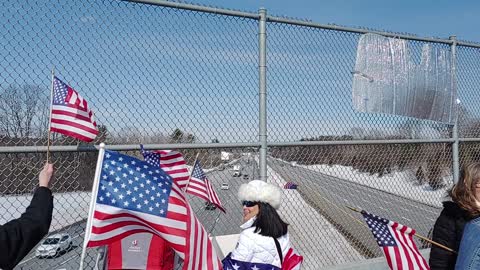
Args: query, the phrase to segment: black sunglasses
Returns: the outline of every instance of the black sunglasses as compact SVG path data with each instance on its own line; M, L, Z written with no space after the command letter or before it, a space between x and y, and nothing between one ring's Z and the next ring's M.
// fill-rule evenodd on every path
M252 207L258 204L257 202L249 201L242 201L242 205L248 207Z

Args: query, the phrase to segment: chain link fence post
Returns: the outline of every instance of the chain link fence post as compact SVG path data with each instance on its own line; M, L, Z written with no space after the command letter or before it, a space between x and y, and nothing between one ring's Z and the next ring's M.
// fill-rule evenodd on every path
M267 95L266 90L266 8L260 8L259 11L260 18L259 19L259 139L261 144L260 151L260 178L263 182L267 180L267 120L266 105L267 101L266 96Z
M452 147L453 173L453 183L457 183L459 175L459 148L458 125L458 109L455 115L455 119L453 128L452 133L452 137L454 140ZM451 63L452 66L451 71L451 77L452 91L456 92L456 44L457 46L456 36L451 36L449 39L453 41L451 47L451 58L452 56ZM452 95L455 97L456 95Z

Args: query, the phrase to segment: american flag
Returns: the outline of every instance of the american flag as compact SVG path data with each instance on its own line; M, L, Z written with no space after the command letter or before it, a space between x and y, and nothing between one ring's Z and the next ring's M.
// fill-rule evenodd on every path
M90 142L94 140L98 133L96 122L95 123L93 112L88 106L87 101L80 96L76 91L56 77L53 78L53 94L50 131L60 133L86 142Z
M176 151L165 150L149 151L143 149L143 145L141 145L141 151L144 158L146 162L154 166L159 167L170 175L180 188L184 189L187 184L190 174L187 168L186 163L182 154Z
M143 232L153 233L165 239L168 244L184 261L183 269L221 269L221 265L207 233L192 211L182 192L169 175L159 168L138 159L111 151L105 151L98 182L98 192L95 201L93 217L90 222L91 228L87 228L87 246L92 247L105 245L116 241L132 234Z
M284 185L284 189L297 189L298 185L293 182L288 182Z
M211 183L206 176L198 160L197 160L194 165L191 176L186 189L187 193L197 196L215 205L221 210L225 213L225 209L223 208L219 198L214 189Z
M270 264L253 262L242 261L236 260L231 258L231 254L229 254L224 258L222 262L223 264L224 270L280 270L280 268L276 266Z
M395 270L408 270L412 269L419 270L430 269L426 261L422 256L413 240L413 236L415 235L415 230L406 226L388 220L366 212L362 211L363 216L385 256L390 269Z

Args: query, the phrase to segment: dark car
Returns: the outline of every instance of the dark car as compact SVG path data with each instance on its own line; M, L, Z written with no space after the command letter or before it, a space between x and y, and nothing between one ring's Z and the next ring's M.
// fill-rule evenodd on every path
M216 207L213 203L207 202L205 202L205 210L215 210L216 208Z

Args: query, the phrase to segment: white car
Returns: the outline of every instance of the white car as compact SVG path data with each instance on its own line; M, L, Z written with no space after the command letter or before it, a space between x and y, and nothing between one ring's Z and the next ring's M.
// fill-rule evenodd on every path
M233 170L233 175L231 176L236 177L243 175L242 174L242 169L240 165L234 165Z
M58 234L52 235L46 238L42 243L36 250L35 255L40 258L45 257L53 257L58 256L62 252L70 250L73 244L72 239L69 234L65 233Z
M221 190L229 190L229 184L227 183L222 183L221 188Z

